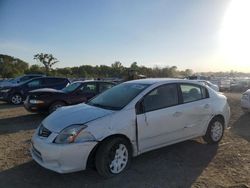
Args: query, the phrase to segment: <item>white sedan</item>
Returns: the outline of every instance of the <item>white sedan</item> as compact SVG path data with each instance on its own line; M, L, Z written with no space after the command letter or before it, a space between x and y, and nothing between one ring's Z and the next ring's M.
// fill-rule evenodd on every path
M228 125L230 114L230 109L225 96L202 84L193 81L177 79L144 79L126 82L118 85L110 89L99 95L86 104L81 104L73 106L62 107L47 117L36 130L33 136L32 141L31 153L34 160L42 166L48 169L61 173L67 173L86 169L87 165L92 161L100 175L110 177L118 174L122 172L129 166L132 157L137 156L145 152L190 139L202 136L207 143L211 144L218 143L223 137L224 130Z

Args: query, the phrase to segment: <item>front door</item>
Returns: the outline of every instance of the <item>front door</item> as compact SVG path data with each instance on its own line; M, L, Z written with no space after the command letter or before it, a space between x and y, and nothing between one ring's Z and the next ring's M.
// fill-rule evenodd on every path
M96 82L88 82L90 83L85 83L77 89L74 93L70 95L71 99L70 101L74 104L80 103L82 102L86 102L90 99L94 97L97 93L97 86Z
M139 151L143 152L159 147L168 143L182 138L184 126L184 123L182 107L179 105L178 84L167 84L158 87L154 89L145 96L142 102L143 109L143 113L137 115L138 139Z

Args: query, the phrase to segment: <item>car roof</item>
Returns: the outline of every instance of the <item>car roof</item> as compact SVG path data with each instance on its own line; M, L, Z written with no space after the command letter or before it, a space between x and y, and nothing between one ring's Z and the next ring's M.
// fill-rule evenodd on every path
M44 79L53 78L58 79L62 79L69 80L67 78L61 77L56 77L47 76L43 77L36 77L28 80L20 84L25 84L32 81L40 79Z
M148 78L146 79L141 79L129 81L126 83L130 83L145 84L150 84L150 85L158 83L164 83L179 82L195 83L198 83L192 80L181 79L175 78Z
M117 83L109 81L97 80L85 80L83 81L74 81L71 83L81 83L92 82L105 83L110 83L115 84Z
M146 79L142 79L134 80L126 82L127 83L144 84L152 85L156 84L160 84L163 83L161 84L174 83L187 83L199 85L204 86L204 85L196 80L181 79L175 78L148 78Z
M41 76L42 77L46 75L43 74L26 74L22 76Z

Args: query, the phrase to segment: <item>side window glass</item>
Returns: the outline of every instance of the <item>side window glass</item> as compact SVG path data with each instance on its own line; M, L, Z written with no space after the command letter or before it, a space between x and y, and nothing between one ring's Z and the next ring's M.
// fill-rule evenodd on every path
M181 84L180 86L183 98L183 103L193 102L194 101L200 100L204 98L203 93L201 90L201 87L199 86L188 84Z
M32 81L28 83L28 87L32 88L33 87L39 87L40 85L40 80L35 80L33 81Z
M45 79L44 80L44 84L51 85L57 84L57 79L53 78L47 78Z
M144 97L143 103L145 111L146 112L147 112L151 111L168 107L173 106L178 104L178 94L177 85L175 84L171 84L167 85L164 85L157 88L153 90Z
M29 77L27 76L23 76L25 77L20 78L20 82L23 82L29 79Z
M89 84L85 84L79 89L84 93L96 93L96 84L94 83L87 83Z
M112 88L113 86L113 84L105 83L99 83L99 92L101 93L108 89Z

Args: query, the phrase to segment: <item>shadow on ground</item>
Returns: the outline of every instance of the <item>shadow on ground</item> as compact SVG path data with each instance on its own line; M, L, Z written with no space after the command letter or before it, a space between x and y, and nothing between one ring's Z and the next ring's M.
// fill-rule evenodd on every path
M10 133L14 133L19 131L23 131L35 129L45 117L44 115L36 114L29 114L25 115L16 117L12 117L0 119L0 135L3 134Z
M0 110L13 109L14 108L21 107L24 105L20 104L22 105L16 105L5 102L0 102Z
M122 174L116 177L109 179L105 179L99 176L96 171L91 169L86 171L68 174L58 174L41 167L32 161L1 172L0 173L0 187L69 187L190 187L193 183L200 175L214 157L217 152L217 145L208 145L193 141L188 141L150 152L144 154L138 157L133 159L132 163L130 168Z
M231 131L236 134L250 142L250 113L247 113L243 114L238 118L236 122L234 122L232 126Z

